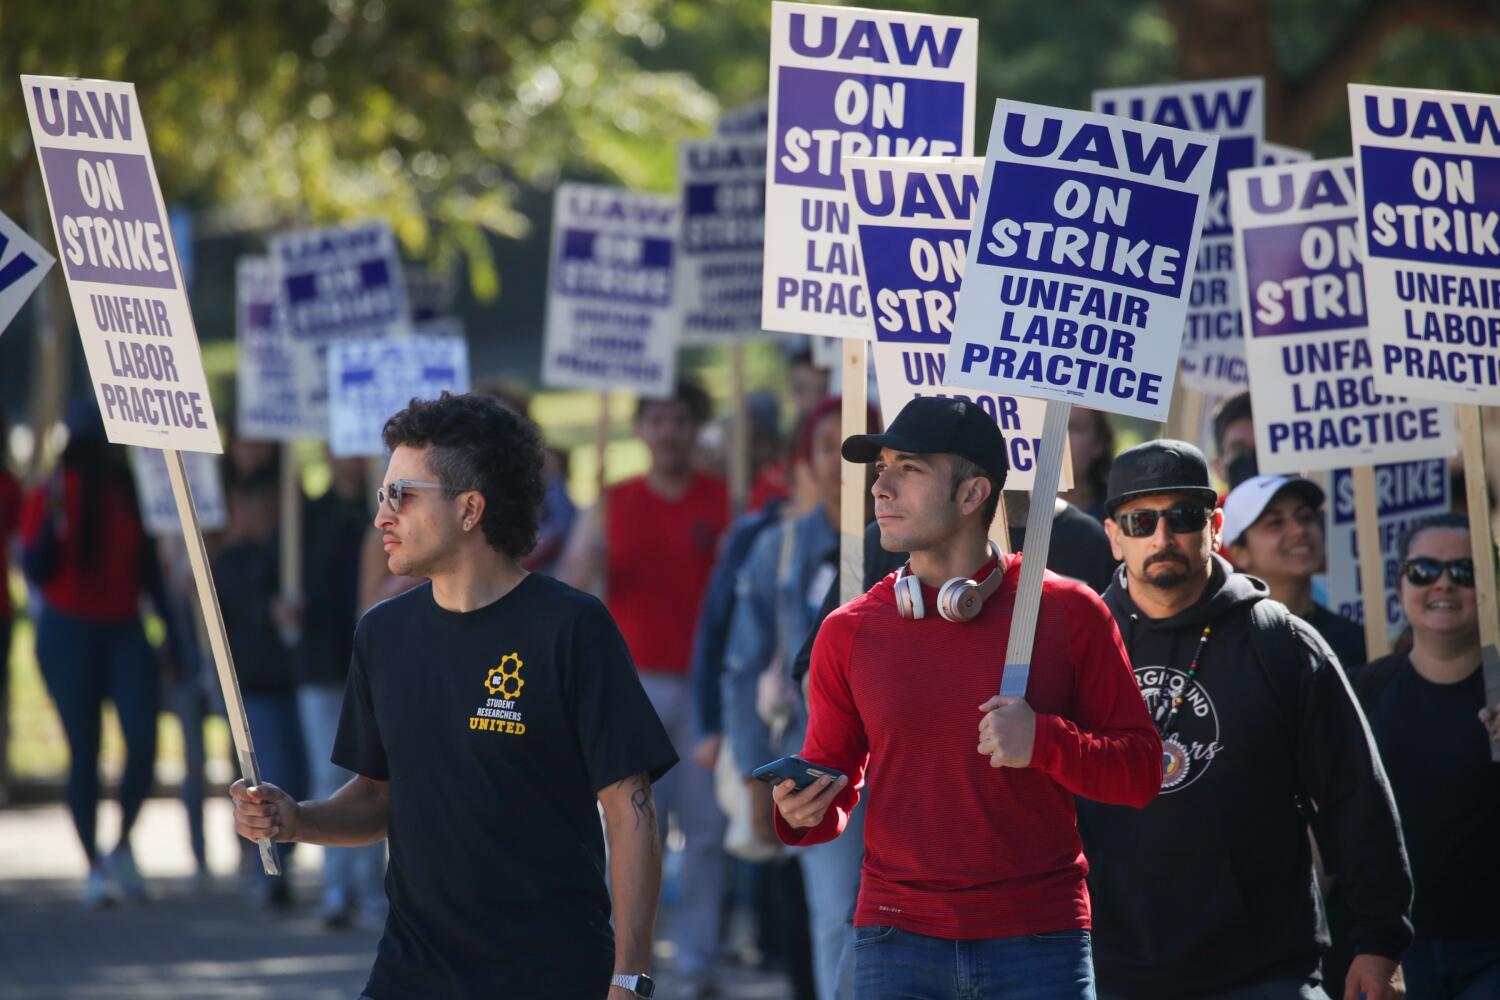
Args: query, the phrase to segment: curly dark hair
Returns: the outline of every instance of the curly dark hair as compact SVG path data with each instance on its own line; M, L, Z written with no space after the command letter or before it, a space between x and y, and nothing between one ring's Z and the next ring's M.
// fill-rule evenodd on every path
M435 477L454 494L476 489L486 500L480 526L490 547L520 559L536 545L543 492L542 471L543 452L540 433L534 424L489 396L470 393L458 395L445 391L435 400L414 400L385 423L382 440L389 451L401 445L431 448L427 462Z

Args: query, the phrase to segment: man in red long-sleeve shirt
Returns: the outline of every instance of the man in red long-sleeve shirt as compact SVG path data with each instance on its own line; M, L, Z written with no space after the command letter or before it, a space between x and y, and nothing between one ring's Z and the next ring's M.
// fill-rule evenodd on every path
M778 835L789 845L816 844L839 836L869 774L864 866L856 916L855 999L1094 998L1087 871L1076 828L1073 795L1141 808L1160 787L1161 746L1133 678L1117 628L1104 604L1086 585L1046 574L1026 699L996 698L1022 557L987 553L987 533L1008 468L1006 445L996 423L972 402L925 397L911 401L884 435L857 435L844 441L843 456L851 462L875 462L874 505L884 549L910 552L910 564L825 619L812 658L805 760L843 771L846 778L821 780L798 793L790 780L774 789ZM952 620L955 601L940 602L940 589L952 578L972 578L983 604L971 621Z

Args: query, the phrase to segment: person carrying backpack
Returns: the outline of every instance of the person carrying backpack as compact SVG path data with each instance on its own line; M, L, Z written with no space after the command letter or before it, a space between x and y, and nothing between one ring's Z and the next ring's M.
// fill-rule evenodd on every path
M1124 563L1103 599L1117 620L1135 676L1163 744L1162 794L1142 811L1078 800L1079 826L1090 868L1096 971L1100 998L1340 998L1392 999L1397 960L1411 939L1411 879L1392 794L1367 726L1334 654L1314 630L1269 597L1266 585L1214 554L1224 521L1202 452L1186 442L1158 439L1121 453L1111 469L1106 527L1114 553ZM1354 957L1345 982L1320 985L1320 949L1329 938L1315 882L1309 826L1326 865L1348 894Z

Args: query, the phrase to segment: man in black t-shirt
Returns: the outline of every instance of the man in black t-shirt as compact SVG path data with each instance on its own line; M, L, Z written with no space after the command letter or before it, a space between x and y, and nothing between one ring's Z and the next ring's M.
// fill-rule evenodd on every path
M437 401L415 402L387 422L383 437L392 454L376 517L391 572L431 581L373 607L359 623L333 760L357 776L328 799L298 803L270 783L231 788L240 835L347 847L389 839L389 916L365 993L372 1000L432 998L625 998L652 995L649 971L660 874L660 835L650 785L676 762L676 754L644 693L621 635L599 601L543 575L527 574L517 562L535 542L541 487L541 450L536 428L492 399L444 393ZM609 846L608 878L599 815L602 804Z

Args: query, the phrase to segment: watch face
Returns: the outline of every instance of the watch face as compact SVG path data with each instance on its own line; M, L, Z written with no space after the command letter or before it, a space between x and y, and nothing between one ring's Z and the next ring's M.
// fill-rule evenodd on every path
M648 1000L654 996L654 983L649 976L642 974L638 978L635 990L637 996Z

